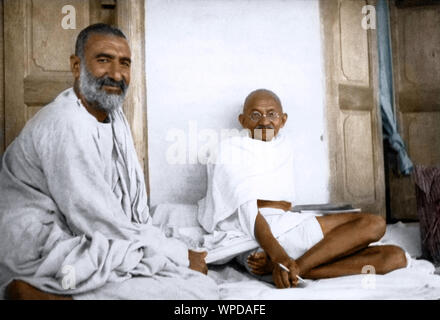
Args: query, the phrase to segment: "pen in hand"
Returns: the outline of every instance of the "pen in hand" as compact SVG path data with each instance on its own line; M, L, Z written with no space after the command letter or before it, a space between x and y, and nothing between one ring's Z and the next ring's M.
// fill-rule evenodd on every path
M281 267L281 268L287 272L291 272L290 271L287 267L280 263L277 264ZM301 282L305 283L305 280L298 275L296 275L297 279Z

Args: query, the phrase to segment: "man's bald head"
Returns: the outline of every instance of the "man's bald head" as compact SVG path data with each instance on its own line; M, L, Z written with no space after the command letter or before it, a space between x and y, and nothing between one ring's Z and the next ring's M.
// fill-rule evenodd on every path
M279 106L280 110L280 112L283 112L281 101L277 95L272 91L267 89L257 89L248 94L244 102L243 109L243 113L247 113L246 112L250 105L251 107L255 101L256 100L260 100L264 99L268 100L272 100Z

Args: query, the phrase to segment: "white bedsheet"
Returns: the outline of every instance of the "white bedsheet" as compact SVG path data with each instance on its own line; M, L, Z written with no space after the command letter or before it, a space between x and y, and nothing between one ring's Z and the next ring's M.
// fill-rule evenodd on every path
M386 275L375 275L373 281L365 275L358 275L308 281L308 285L302 288L278 289L267 283L252 279L251 275L245 274L231 266L227 266L210 271L210 276L216 280L220 288L220 299L248 299L269 300L273 299L286 300L341 300L358 300L369 299L373 300L392 299L440 299L440 276L433 274L433 265L424 260L414 262L411 268L395 270Z
M410 263L408 268L396 270L385 275L377 275L367 274L339 277L330 279L312 280L307 280L307 285L301 288L277 289L271 284L257 280L235 263L230 263L220 266L209 266L208 276L215 280L219 287L220 299L254 300L294 300L299 299L308 300L358 300L369 299L373 300L402 299L414 300L419 299L440 299L440 276L432 263L426 260L418 259L421 255L420 235L418 223L399 223L387 225L387 230L384 236L377 244L394 244L403 248L411 257ZM183 206L174 204L160 207L153 216L153 222L173 225L175 229L189 230L190 226L194 231L198 228L192 215L196 207L189 205Z

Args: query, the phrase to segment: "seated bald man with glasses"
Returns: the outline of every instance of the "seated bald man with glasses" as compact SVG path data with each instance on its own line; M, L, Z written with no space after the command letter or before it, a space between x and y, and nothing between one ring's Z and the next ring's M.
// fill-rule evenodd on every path
M327 278L361 273L364 266L369 265L374 267L377 274L384 274L396 269L406 267L407 263L405 252L401 248L389 245L383 246L369 245L379 240L385 233L386 225L384 219L377 215L365 213L345 213L322 216L293 212L289 211L294 201L294 182L293 165L295 157L289 138L280 132L288 118L277 95L270 90L260 89L250 93L245 100L239 122L249 132L248 136L233 137L222 142L216 153L215 161L208 162L208 185L206 197L199 201L198 221L209 234L205 238L205 246L209 250L231 247L232 254L214 262L223 263L234 258L250 272L261 279L271 281L279 288L295 287L302 278L314 279ZM238 239L243 239L243 243L253 243L252 248L248 247L240 252L233 248ZM226 161L232 156L234 161Z

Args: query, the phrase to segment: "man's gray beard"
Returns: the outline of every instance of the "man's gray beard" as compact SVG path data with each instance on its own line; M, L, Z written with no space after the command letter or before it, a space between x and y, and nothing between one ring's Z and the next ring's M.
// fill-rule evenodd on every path
M109 113L116 109L121 107L125 98L126 90L119 94L110 94L101 89L98 79L93 76L87 69L84 63L81 63L80 72L79 85L79 89L80 93L84 96L85 100L95 106L95 108L105 111Z

